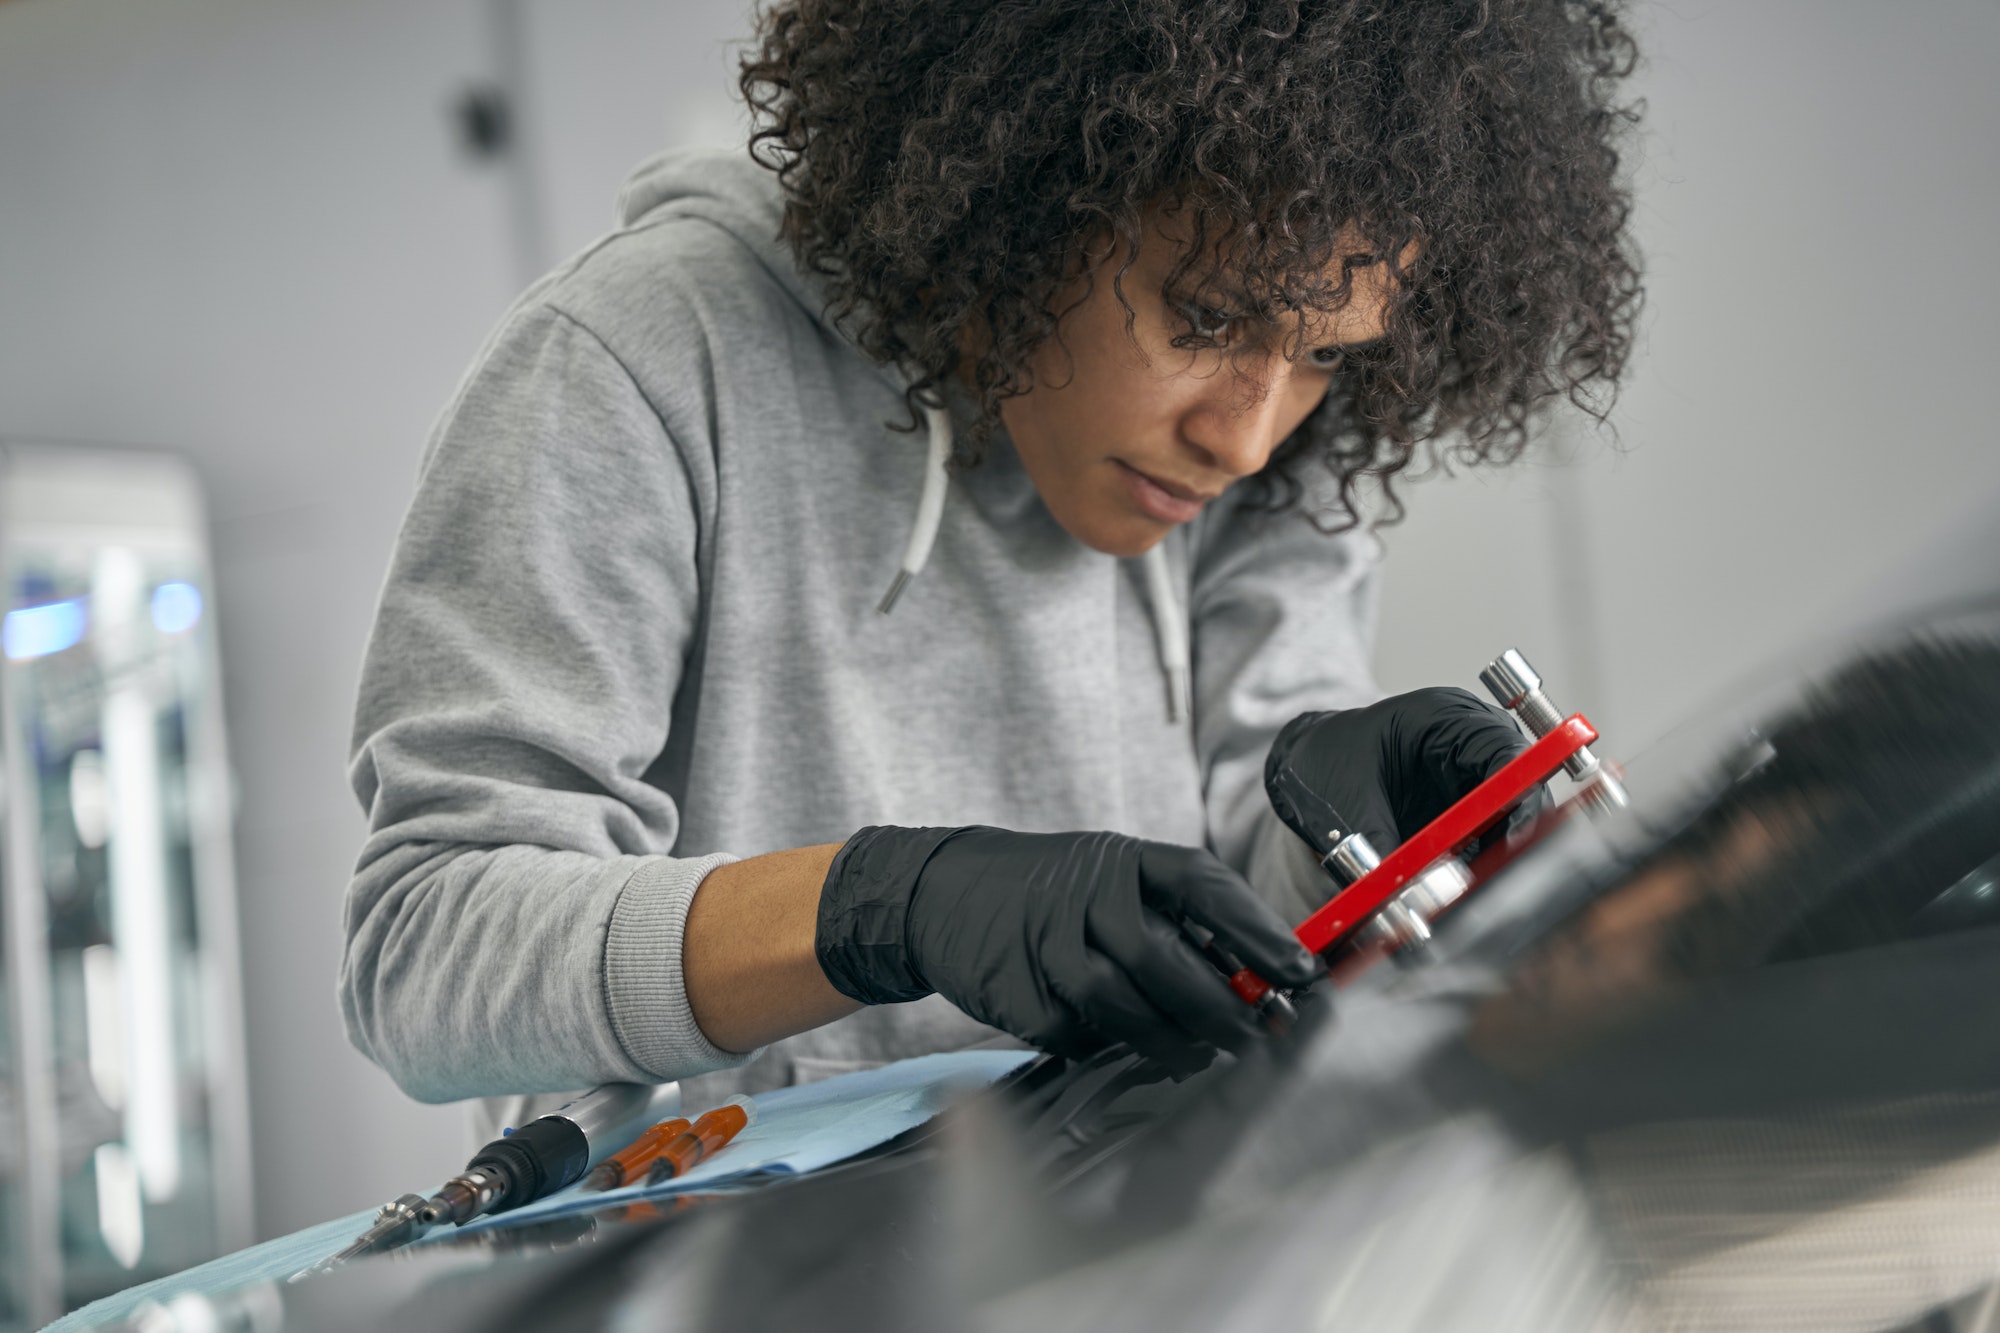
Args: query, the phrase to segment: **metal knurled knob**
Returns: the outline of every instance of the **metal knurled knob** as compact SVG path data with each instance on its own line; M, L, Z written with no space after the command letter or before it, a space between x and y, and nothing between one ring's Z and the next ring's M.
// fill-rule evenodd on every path
M1561 725L1562 715L1542 690L1542 679L1517 649L1509 648L1480 672L1481 681L1501 706L1514 713L1538 740ZM1576 782L1592 784L1582 796L1593 807L1621 808L1628 802L1623 786L1613 774L1605 769L1588 746L1582 746L1564 762L1564 768Z
M1481 681L1501 706L1513 712L1537 739L1547 735L1561 725L1562 715L1542 690L1542 679L1517 649L1509 648L1479 673ZM1597 775L1602 765L1586 745L1564 761L1564 768L1575 781L1583 782Z

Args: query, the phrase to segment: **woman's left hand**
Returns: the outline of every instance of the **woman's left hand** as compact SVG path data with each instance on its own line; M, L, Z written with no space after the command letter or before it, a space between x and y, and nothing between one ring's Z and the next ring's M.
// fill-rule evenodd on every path
M1303 714L1286 725L1273 742L1264 772L1267 790L1278 815L1323 857L1333 843L1330 831L1343 828L1366 835L1377 853L1384 856L1528 747L1527 739L1507 713L1458 688L1433 687L1394 696L1362 708ZM1500 837L1548 805L1547 791L1538 784L1497 830Z

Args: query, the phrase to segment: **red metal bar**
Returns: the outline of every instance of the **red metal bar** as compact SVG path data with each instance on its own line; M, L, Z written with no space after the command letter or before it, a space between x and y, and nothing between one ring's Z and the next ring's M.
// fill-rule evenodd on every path
M1598 733L1580 713L1568 718L1385 857L1377 868L1337 895L1294 930L1297 937L1311 953L1322 954L1441 857L1454 853L1482 834L1539 783L1549 780L1570 756L1598 739Z
M1600 737L1581 713L1570 716L1387 856L1375 870L1341 892L1295 929L1295 935L1310 952L1323 954L1384 904L1387 900L1445 855L1453 854L1485 832L1537 784L1549 780L1571 756ZM1227 978L1229 986L1247 1005L1257 1005L1270 993L1270 985L1246 967Z

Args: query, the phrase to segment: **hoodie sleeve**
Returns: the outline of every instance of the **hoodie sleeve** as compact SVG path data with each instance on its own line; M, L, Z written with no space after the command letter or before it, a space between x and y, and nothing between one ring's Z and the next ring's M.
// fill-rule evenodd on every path
M645 778L666 744L670 710L697 623L699 515L682 455L625 368L590 331L549 305L528 304L509 319L482 356L435 432L386 582L360 680L350 780L369 818L369 833L346 898L341 998L349 1038L413 1096L426 1101L570 1089L609 1080L666 1081L742 1062L704 1038L689 1009L681 968L681 932L696 888L726 856L672 858L680 818L672 798Z
M1302 711L1360 706L1381 697L1371 672L1380 545L1363 531L1327 536L1298 511L1267 513L1245 508L1240 495L1218 501L1190 534L1190 621L1194 674L1194 730L1203 779L1211 848L1240 872L1290 921L1301 920L1324 901L1329 886L1307 846L1276 817L1263 788L1263 768L1271 741L1282 726Z

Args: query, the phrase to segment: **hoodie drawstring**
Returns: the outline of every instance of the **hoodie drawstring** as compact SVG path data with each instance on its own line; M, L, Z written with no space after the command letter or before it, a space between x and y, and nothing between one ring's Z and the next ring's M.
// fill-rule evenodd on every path
M1159 662L1167 678L1169 721L1177 724L1187 717L1191 703L1191 656L1188 618L1175 592L1165 544L1162 540L1141 557L1157 644Z
M921 573L927 563L937 538L948 481L948 464L954 439L949 413L941 407L924 406L928 441L925 477L912 528L899 570L877 608L879 614L889 613L909 581Z
M898 571L877 608L879 614L889 614L907 585L924 570L937 540L949 478L948 468L954 434L948 412L941 407L923 406L928 435L925 476L912 527ZM1191 663L1188 620L1175 591L1163 542L1141 557L1160 665L1167 678L1168 721L1177 724L1187 717L1190 709Z

